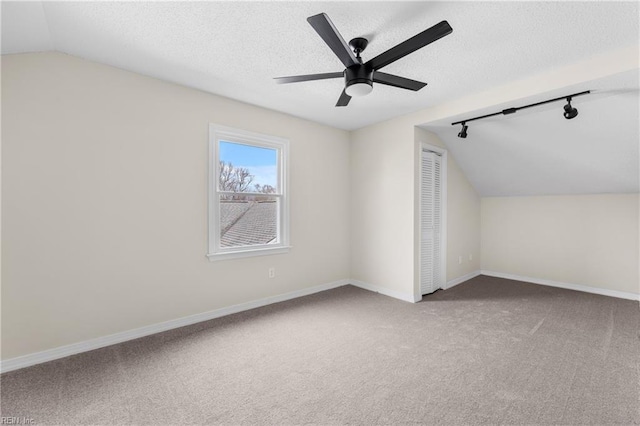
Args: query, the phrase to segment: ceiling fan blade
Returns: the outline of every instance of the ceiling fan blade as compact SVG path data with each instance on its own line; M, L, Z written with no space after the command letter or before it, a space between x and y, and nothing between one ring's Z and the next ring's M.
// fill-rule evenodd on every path
M346 106L348 105L350 100L351 100L351 96L347 95L345 90L343 90L335 106L338 107Z
M292 83L299 82L318 80L327 79L340 78L344 76L343 72L335 72L331 73L314 74L293 76L279 77L274 78L278 84Z
M372 69L377 70L435 41L451 33L452 29L447 21L443 21L414 36L377 56L368 61L365 65Z
M334 25L327 15L325 13L321 13L310 17L307 20L320 36L336 55L344 65L346 68L354 65L359 64L355 56Z
M374 72L373 81L377 83L385 84L386 85L414 91L418 91L428 84L426 83L394 75L381 72Z

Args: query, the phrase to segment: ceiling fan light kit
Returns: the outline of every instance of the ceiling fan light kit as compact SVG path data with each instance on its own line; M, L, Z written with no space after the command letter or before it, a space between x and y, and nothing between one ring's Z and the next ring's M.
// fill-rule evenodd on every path
M394 87L415 91L422 89L426 83L380 72L380 69L425 46L451 33L453 29L445 20L414 36L366 62L362 61L361 54L368 46L368 40L361 37L354 38L347 44L325 12L310 17L306 19L343 64L345 68L343 72L316 74L274 78L277 83L290 83L344 77L345 81L345 87L336 104L337 107L347 106L351 98L355 96L364 96L372 92L374 82Z
M373 70L368 70L363 65L346 68L344 71L345 81L345 90L346 94L352 97L364 96L370 93L373 89Z
M463 120L452 123L452 125L462 124L462 128L458 135L461 138L466 138L468 126L466 123L471 121L478 120L499 115L507 115L512 114L520 110L566 99L567 103L564 107L564 111L563 116L567 119L574 119L578 114L578 110L571 105L571 101L573 97L585 95L591 93L591 90L581 92L577 93L531 104L519 107L508 108L501 111L476 117Z

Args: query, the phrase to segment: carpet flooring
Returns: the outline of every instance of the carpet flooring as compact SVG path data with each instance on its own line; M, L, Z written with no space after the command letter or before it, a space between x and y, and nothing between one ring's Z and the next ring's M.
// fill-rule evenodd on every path
M1 416L32 419L34 424L257 424L276 425L299 424L595 424L640 424L640 310L637 302L482 276L445 291L438 291L415 305L349 286L205 322L1 375Z

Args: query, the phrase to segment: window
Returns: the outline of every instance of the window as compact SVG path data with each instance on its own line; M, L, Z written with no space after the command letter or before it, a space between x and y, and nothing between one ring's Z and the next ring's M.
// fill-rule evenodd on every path
M209 244L208 259L214 260L261 255L284 253L289 250L287 182L286 178L287 166L288 140L276 137L252 133L241 130L210 124L209 172Z

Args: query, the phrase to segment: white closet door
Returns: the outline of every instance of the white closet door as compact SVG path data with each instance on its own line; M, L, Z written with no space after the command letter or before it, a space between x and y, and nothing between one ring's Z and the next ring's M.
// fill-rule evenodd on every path
M421 294L429 294L442 287L441 254L442 216L441 157L433 152L423 151L422 156L421 185L421 261Z

